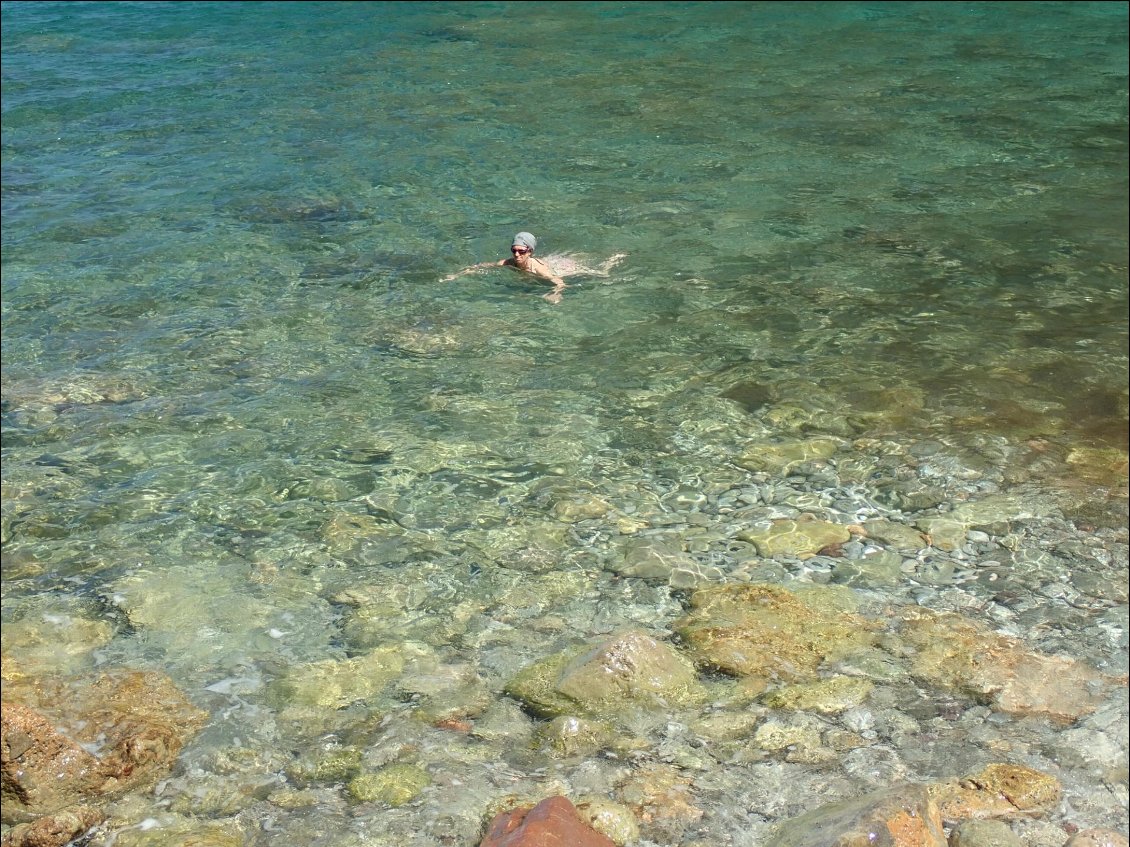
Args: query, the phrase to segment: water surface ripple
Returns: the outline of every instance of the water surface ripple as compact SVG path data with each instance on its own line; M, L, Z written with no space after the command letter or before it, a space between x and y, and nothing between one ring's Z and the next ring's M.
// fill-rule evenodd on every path
M535 742L540 727L502 689L521 667L632 627L669 642L693 588L714 583L846 584L875 616L913 606L972 617L1040 652L1077 659L1115 676L1127 673L1127 11L1124 3L3 3L3 611L5 672L80 673L121 666L165 672L211 717L166 782L118 801L90 847L172 843L195 832L241 832L242 843L363 846L475 844L484 816L514 800L595 794L629 805L626 786L659 762L687 775L689 816L643 823L640 845L764 845L775 825L823 803L897 781L944 780L1001 757L1057 775L1068 796L1050 821L1013 824L1031 847L1072 826L1127 827L1125 682L1095 719L1075 727L996 713L969 696L941 696L902 676L878 682L870 749L822 762L701 740L702 710L636 717L634 755L553 756ZM997 510L952 546L907 550L866 538L832 555L767 555L739 537L777 518L812 518L851 526L880 518L912 527L990 501ZM315 707L278 693L295 668L367 655L393 649L407 669L382 687ZM458 268L501 257L516 230L536 232L540 252L590 264L627 253L609 275L576 277L557 306L539 297L546 289L505 269L440 281ZM316 766L339 750L360 751L363 772L406 761L428 772L432 784L405 806L361 801ZM660 577L626 571L624 562L654 541L691 569ZM762 461L777 448L821 441L833 452L787 466ZM898 576L876 580L862 565L882 553Z

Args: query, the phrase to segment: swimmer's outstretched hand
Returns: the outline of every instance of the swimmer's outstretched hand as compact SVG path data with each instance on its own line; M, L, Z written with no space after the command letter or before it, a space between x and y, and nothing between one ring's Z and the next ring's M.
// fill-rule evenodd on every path
M466 275L478 272L488 268L502 266L506 260L496 262L483 262L465 268L455 273L440 278L440 282L449 282Z
M557 290L542 295L542 298L553 304L561 303L562 297L561 291Z

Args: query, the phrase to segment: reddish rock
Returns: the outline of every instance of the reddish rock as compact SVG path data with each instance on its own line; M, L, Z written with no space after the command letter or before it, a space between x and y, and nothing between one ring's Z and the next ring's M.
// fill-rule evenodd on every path
M991 700L996 710L1015 715L1041 715L1061 723L1069 724L1094 711L1105 700L1098 685L1110 681L1089 665L1069 657L1041 655L1028 650L1020 640L996 632L983 623L951 613L936 613L916 608L906 613L900 633L914 651L914 675L927 682L963 692L982 700Z
M81 804L98 803L156 781L170 769L184 743L204 724L207 714L192 705L165 675L132 671L113 671L90 677L47 679L11 679L5 684L0 743L0 787L3 801L2 818L5 823L27 823Z
M929 792L947 822L956 822L972 818L980 819L991 818L1006 820L1021 818L1040 818L1051 812L1061 800L1063 792L1062 784L1053 776L1024 766L1005 763L991 763L979 772L960 779L930 785Z
M640 824L642 833L652 840L661 843L676 843L681 842L688 827L703 817L704 811L696 806L692 786L693 780L682 770L676 766L663 763L652 763L640 767L621 787L620 800L632 810Z
M524 807L496 815L479 847L615 847L615 843L604 835L594 830L584 822L571 802L566 797L556 796L544 800L533 807Z
M947 842L941 816L923 785L902 784L858 798L821 807L784 823L769 842L772 847L810 847L815 844L830 847L866 847L877 844L893 847L946 847Z
M100 780L98 760L74 742L55 730L49 721L36 711L21 704L0 703L0 783L3 799L3 820L8 823L31 820L37 813L51 812L80 800L84 793L93 792Z
M1064 847L1128 847L1130 842L1123 834L1107 829L1089 829L1076 833L1068 841Z
M3 847L64 847L103 821L104 817L101 811L90 807L80 806L56 814L43 817L30 824L23 824L15 826L2 842Z

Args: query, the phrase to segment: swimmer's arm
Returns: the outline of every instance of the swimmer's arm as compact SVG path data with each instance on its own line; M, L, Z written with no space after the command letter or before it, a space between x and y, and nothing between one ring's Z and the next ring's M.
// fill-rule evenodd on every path
M552 303L556 303L560 302L563 290L568 286L563 278L554 274L544 263L540 263L540 267L534 269L535 275L552 283L554 286L553 290L542 297Z
M440 281L445 282L454 280L462 276L473 273L477 271L492 267L497 267L505 265L510 260L505 259L497 261L484 262L473 265L463 269L455 273L442 277Z

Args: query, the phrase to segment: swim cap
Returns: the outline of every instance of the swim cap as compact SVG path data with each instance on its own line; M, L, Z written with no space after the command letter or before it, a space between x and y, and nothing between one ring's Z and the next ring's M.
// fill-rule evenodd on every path
M532 251L536 249L537 240L534 235L528 232L518 232L512 240L512 246L521 246L526 247Z

